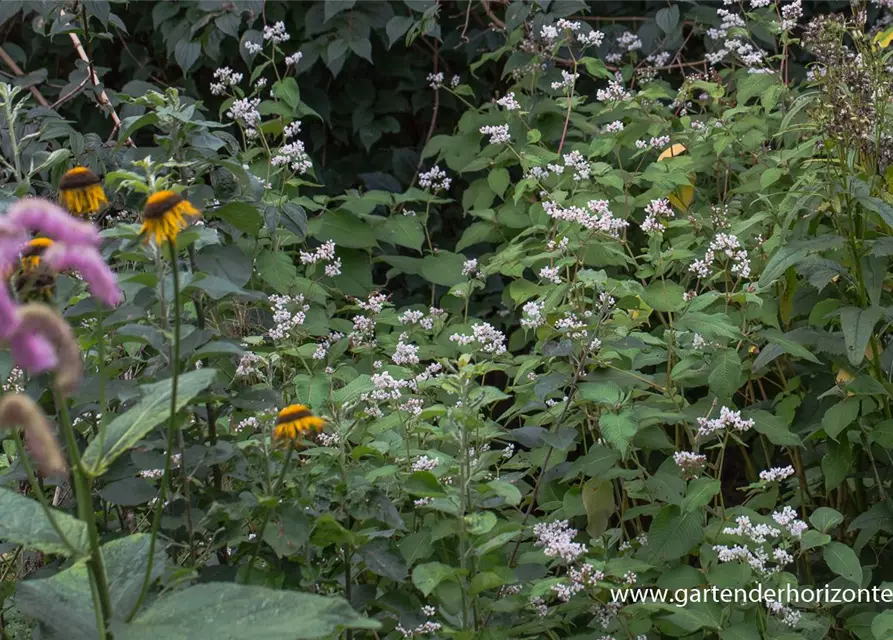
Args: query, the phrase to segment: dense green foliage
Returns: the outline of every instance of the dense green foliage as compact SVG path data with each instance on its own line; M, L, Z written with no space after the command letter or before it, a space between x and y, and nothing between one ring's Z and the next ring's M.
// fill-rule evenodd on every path
M31 195L59 199L60 181L76 165L100 175L110 205L93 218L124 301L102 306L74 272L58 273L44 300L72 327L81 355L50 373L23 373L22 343L0 327L5 398L27 393L61 433L70 472L54 472L22 413L6 422L0 466L0 620L8 637L80 638L602 638L838 639L890 640L893 620L885 602L719 601L715 589L893 589L893 566L884 554L893 534L893 409L893 282L893 130L888 15L883 5L749 0L738 3L428 2L79 2L0 3L6 81L0 85L0 194L4 211ZM158 191L177 190L202 213L170 243L151 240L142 225ZM615 591L666 588L677 601L615 602ZM326 421L321 431L285 432L307 419L297 403ZM32 300L19 272L6 274L17 303ZM83 363L78 389L61 384L63 369ZM9 215L0 218L0 254L10 242Z

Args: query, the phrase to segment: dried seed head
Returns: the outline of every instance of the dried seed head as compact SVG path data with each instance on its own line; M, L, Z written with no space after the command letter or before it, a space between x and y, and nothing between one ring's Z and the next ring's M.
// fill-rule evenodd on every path
M6 429L20 427L24 429L26 447L34 459L40 472L47 476L61 474L67 472L67 466L60 446L51 425L44 414L35 402L28 396L21 394L9 394L0 398L0 426Z

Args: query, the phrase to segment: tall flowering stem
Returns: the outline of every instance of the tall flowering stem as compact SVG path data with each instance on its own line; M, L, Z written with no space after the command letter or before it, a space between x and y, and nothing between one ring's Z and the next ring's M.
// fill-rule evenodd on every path
M266 527L269 521L272 509L269 505L265 509L264 516L260 526L257 531L255 544L253 548L251 557L248 564L245 576L245 582L250 584L250 580L251 574L262 544ZM295 449L295 445L289 440L287 446L287 452L278 476L274 485L271 490L271 495L275 498L279 493L284 482L285 475Z
M110 638L105 624L111 619L112 611L108 580L101 550L91 490L91 482L82 467L80 455L67 402L60 391L56 389L55 396L60 422L60 428L66 441L75 487L79 519L86 523L91 556L86 560L93 593L98 630L100 638Z
M171 398L166 447L161 484L154 511L147 565L139 597L128 617L129 621L137 613L148 592L151 582L153 563L163 508L170 485L171 458L175 443L176 427L176 413L179 371L179 353L181 328L180 315L180 284L175 239L170 239L165 243L169 249L172 270L173 290L173 339L170 358L172 375L171 380Z

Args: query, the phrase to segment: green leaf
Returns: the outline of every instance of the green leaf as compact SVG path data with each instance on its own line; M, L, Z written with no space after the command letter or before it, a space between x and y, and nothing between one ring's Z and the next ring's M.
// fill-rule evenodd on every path
M418 471L411 474L404 484L404 489L409 493L413 495L428 497L442 497L447 495L438 482L436 477L430 471Z
M823 557L829 568L836 574L854 583L858 586L862 586L863 576L863 569L855 552L851 547L839 542L834 541L823 547Z
M386 26L386 31L389 41L388 48L393 47L394 43L404 35L414 23L415 21L411 16L393 16L388 22Z
M835 439L842 432L851 424L855 421L859 414L860 402L854 399L846 399L828 409L822 419L822 426L828 436Z
M141 439L169 416L171 400L171 379L140 387L142 397L136 405L107 425L104 444L97 438L93 439L84 452L82 459L84 467L91 476L97 477L107 471L112 462L135 445ZM186 373L179 378L176 405L176 411L180 410L211 384L217 373L215 369L202 369Z
M740 358L736 350L730 348L717 351L712 360L708 381L710 390L720 399L730 399L739 386L742 373L742 367Z
M93 640L98 637L88 574L85 560L80 560L71 566L47 578L19 582L15 599L18 610L31 618L39 621L54 634L50 637L71 640ZM113 613L121 618L129 613L137 603L147 567L151 536L147 534L135 534L111 541L101 547ZM154 582L166 569L166 553L162 545L157 545L150 580Z
M520 504L522 497L520 491L512 484L503 480L494 480L487 483L487 486L497 495L502 498L511 506L515 506Z
M696 511L709 504L713 497L719 493L721 489L721 485L720 481L704 477L700 477L689 482L684 500L683 499L682 510L687 513Z
M762 640L755 621L740 622L723 629L720 633L720 640Z
M426 597L430 595L439 584L445 580L452 579L455 577L455 570L450 566L437 562L428 563L418 565L413 569L412 576L412 582Z
M198 59L201 53L201 43L199 42L182 39L177 42L175 46L174 53L175 59L185 75L187 74L192 66Z
M797 339L801 334L796 330L787 333L783 333L775 329L767 329L760 334L771 344L764 347L752 364L752 370L757 371L766 366L783 353L789 354L797 358L805 359L820 365L820 360L806 347Z
M508 170L503 167L499 167L490 171L487 180L489 186L493 192L501 198L504 198L506 189L510 183L510 178Z
M324 4L324 21L327 22L339 13L351 9L356 4L356 0L327 0Z
M810 240L789 242L782 244L766 265L759 279L758 283L761 288L765 288L781 275L791 266L797 263L813 253L838 248L843 245L843 239L837 235L827 234Z
M308 225L310 235L322 241L332 240L340 247L363 249L374 248L377 244L374 231L370 225L350 212L341 209L333 211L328 211L312 219Z
M602 414L599 418L599 427L602 435L606 441L617 449L625 456L631 440L635 435L637 430L637 426L630 410L624 410L618 414L612 413L608 413Z
M289 293L294 282L297 277L297 269L289 255L284 251L275 252L266 249L257 257L256 268L261 279L275 289L278 293L285 294Z
M848 360L854 365L860 364L865 357L865 352L875 326L884 313L881 307L874 306L867 309L862 309L850 306L840 310L840 318L846 346Z
M875 640L887 640L893 636L893 611L888 610L878 614L873 618L871 625L871 631Z
M466 281L466 277L462 275L462 267L466 257L459 254L444 251L440 251L435 255L428 255L422 260L421 275L428 281L434 284L450 287Z
M392 550L389 541L382 539L375 539L359 549L358 553L363 559L368 569L377 575L388 578L397 582L402 582L406 578L408 570L407 564L399 554Z
M772 167L764 171L760 176L760 185L762 189L766 189L780 179L783 174L782 170L776 167Z
M274 83L271 88L271 94L284 102L293 110L297 108L300 103L300 91L296 80L292 77L287 77Z
M158 490L144 478L136 477L129 477L111 483L102 488L100 495L107 501L112 504L126 506L133 506L147 503L158 495Z
M678 559L686 555L691 549L699 544L703 535L701 523L702 514L698 512L691 512L683 513L678 507L670 505L664 508L653 519L648 533L649 543L643 552L645 557L653 562L667 562Z
M424 243L424 231L421 224L416 218L410 216L396 215L390 217L376 229L376 237L381 241L405 247L419 251Z
M245 202L230 202L218 208L207 212L209 217L220 218L231 225L238 230L250 236L256 236L263 222L263 219L257 207Z
M706 340L714 340L722 338L735 339L740 337L740 330L730 323L727 315L719 313L713 314L696 311L688 311L677 320L677 329L681 331L688 331L701 334Z
M593 477L585 483L582 490L582 499L587 518L587 533L594 538L599 538L607 529L615 508L613 484L610 480L599 481Z
M0 540L20 545L49 554L71 555L72 551L60 538L39 502L6 488L0 487ZM86 523L56 509L51 509L51 514L64 535L73 548L76 554L85 555L89 554L89 547Z
M156 600L130 624L122 624L114 627L115 640L191 640L197 638L214 638L218 640L233 640L247 638L254 640L289 640L330 637L344 629L358 629L375 630L381 626L378 622L359 615L344 599L263 587L212 582L174 591Z
M799 437L790 431L789 427L783 419L768 412L763 410L754 410L745 412L745 418L754 420L754 429L759 433L766 436L772 444L780 446L800 446L801 442Z
M665 312L674 312L679 310L685 306L685 302L683 298L685 291L684 287L672 281L655 281L648 285L641 295L642 300L656 311Z
M668 35L675 30L679 23L680 12L678 5L672 5L672 6L660 9L655 16L655 20L658 26L664 33Z
M818 507L809 517L809 522L818 530L823 533L827 533L830 530L838 526L844 519L841 513L834 509L827 507Z

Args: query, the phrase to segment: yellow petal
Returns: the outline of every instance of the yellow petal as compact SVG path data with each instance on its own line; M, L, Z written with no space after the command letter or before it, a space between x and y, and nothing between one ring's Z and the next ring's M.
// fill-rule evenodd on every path
M885 48L889 46L893 40L893 27L889 27L889 28L876 34L874 38L874 43L878 45L881 48Z
M693 186L689 185L683 185L674 192L668 195L668 199L672 205L678 208L678 209L687 210L694 198L695 190Z
M668 158L675 157L681 155L687 151L687 149L681 142L676 144L672 145L666 149L659 155L658 160L659 162L664 160Z
M843 386L847 385L854 380L856 376L852 373L844 369L840 369L836 377L836 381L838 385Z

